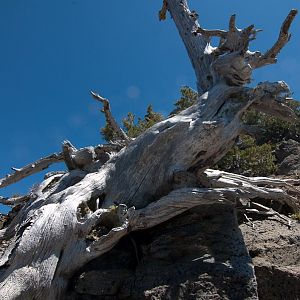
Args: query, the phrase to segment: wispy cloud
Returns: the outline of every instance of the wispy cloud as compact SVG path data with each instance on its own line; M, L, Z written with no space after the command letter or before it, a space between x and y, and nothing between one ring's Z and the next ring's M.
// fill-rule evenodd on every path
M128 97L129 98L131 99L135 99L139 98L139 97L141 93L139 87L135 86L136 85L132 85L127 88L127 93L126 93Z

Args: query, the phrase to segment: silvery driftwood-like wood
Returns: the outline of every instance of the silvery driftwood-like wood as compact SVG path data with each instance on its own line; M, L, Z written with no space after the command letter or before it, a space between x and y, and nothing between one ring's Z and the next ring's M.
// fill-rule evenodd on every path
M69 173L49 175L27 198L12 221L1 231L0 288L1 299L63 299L68 281L77 270L91 260L110 250L120 239L131 231L146 229L161 223L198 205L220 202L234 203L240 197L273 199L287 204L295 210L300 207L296 195L290 196L288 192L296 182L262 178L249 178L207 169L223 157L233 144L236 138L245 128L241 121L242 114L251 107L291 122L295 117L292 112L284 103L286 98L290 96L289 87L283 82L264 82L253 88L244 87L250 80L252 71L256 68L276 61L276 56L289 39L288 30L297 11L292 10L282 26L278 40L266 54L248 51L249 43L257 33L253 25L241 30L235 26L235 15L230 18L228 31L202 29L197 20L197 14L191 12L185 0L164 0L164 9L169 11L176 25L187 50L196 74L198 89L200 96L197 103L186 110L155 125L133 141L118 126L111 115L108 100L94 93L93 97L103 103L107 122L111 125L120 140L110 145L77 149L68 141L63 144L63 151L59 154L48 157L21 169L0 181L0 188L45 168L50 163L64 160L68 168ZM213 48L209 42L211 36L220 37L220 47ZM2 198L2 202L13 205L15 201ZM178 180L178 174L184 174L185 180Z

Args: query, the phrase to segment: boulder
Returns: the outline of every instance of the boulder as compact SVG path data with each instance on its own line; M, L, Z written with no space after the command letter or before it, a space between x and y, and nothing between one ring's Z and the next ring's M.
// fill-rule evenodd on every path
M267 300L300 299L300 223L294 220L290 219L290 223L275 215L268 219L253 220L254 227L249 223L244 223L239 226L243 234L246 245L253 260L258 286L259 299Z
M290 139L286 141L283 141L275 152L276 157L278 165L277 175L300 175L300 143L291 139Z

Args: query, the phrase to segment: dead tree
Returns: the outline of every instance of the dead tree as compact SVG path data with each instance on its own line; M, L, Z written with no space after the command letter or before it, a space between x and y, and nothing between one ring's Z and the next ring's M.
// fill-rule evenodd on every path
M294 210L299 210L298 192L295 192L294 184L300 182L262 178L249 178L205 169L211 167L225 155L241 132L247 130L240 119L250 107L283 120L294 121L295 116L285 103L290 94L289 86L284 82L263 82L253 88L247 87L254 69L276 62L277 56L290 38L289 29L297 11L292 9L282 25L277 42L265 53L249 51L249 42L254 39L258 31L252 25L244 29L237 29L235 15L230 17L228 30L207 30L199 25L196 13L189 10L186 0L164 0L163 10L159 13L162 20L168 10L187 49L196 76L199 98L197 103L184 111L157 124L134 140L130 140L113 119L107 99L93 93L93 97L102 102L107 121L115 131L115 140L109 144L77 149L69 142L64 142L62 152L41 159L20 169L14 169L14 173L0 180L0 188L13 183L58 161L64 161L69 172L48 174L43 182L28 195L12 199L0 198L0 202L14 206L14 215L0 232L1 250L0 267L0 299L63 299L68 281L76 271L86 263L108 251L124 236L132 231L146 229L161 223L195 206L221 201L234 203L241 197L253 198L261 197L287 204ZM211 37L218 37L220 41L218 47L211 47L210 42Z

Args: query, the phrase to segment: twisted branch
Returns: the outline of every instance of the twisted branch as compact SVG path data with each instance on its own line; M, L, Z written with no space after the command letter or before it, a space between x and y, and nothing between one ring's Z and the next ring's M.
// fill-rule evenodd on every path
M291 35L289 32L290 27L294 19L298 12L296 9L292 9L284 21L281 27L278 39L277 40L271 49L268 50L264 55L260 54L257 58L257 56L253 58L250 63L253 68L257 68L262 67L266 65L276 63L277 61L277 56L280 52L283 47L287 44L290 39Z

